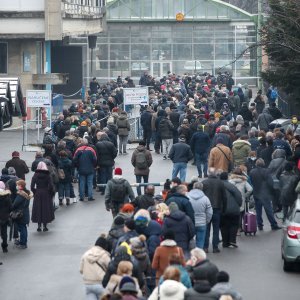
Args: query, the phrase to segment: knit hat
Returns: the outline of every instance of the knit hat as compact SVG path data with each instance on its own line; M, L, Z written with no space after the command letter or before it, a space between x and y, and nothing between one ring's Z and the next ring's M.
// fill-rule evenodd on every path
M120 289L122 288L124 284L129 283L134 283L135 285L135 283L132 277L128 276L123 276L119 284L119 289Z
M125 203L122 207L120 211L124 213L130 213L134 212L134 207L133 205L129 203Z
M114 218L114 224L118 226L124 225L124 221L123 217L119 216L116 216L115 220Z
M8 170L8 175L16 175L16 171L14 167L9 167Z
M83 123L82 121L80 125L83 126L87 126L87 122L85 121L83 121Z
M138 293L138 291L137 291L135 283L129 282L124 284L123 285L121 289L120 287L120 292L131 292Z
M135 224L134 220L130 219L129 219L125 221L125 226L130 230L135 230Z
M37 166L37 170L45 170L43 171L48 170L47 166L45 162L41 161L42 162L39 162Z
M216 277L218 283L219 282L229 282L229 274L227 272L223 271L219 271Z
M115 168L115 170L114 174L117 175L122 175L122 169L120 168Z
M97 240L96 239L95 246L99 246L99 247L103 248L103 249L108 251L109 249L109 242L107 240L105 235L101 235Z
M13 153L12 151L12 157L20 157L20 153L18 151L14 151Z
M164 231L162 235L163 240L168 240L166 239L171 240L175 240L175 234L173 230L167 229L169 230Z
M147 226L148 222L148 221L147 217L141 216L137 216L139 217L135 218L135 225L138 226L143 227Z
M146 241L146 237L143 235L141 235L137 237L134 237L129 240L132 247L135 248L142 247L144 242Z
M2 181L0 181L0 190L5 190L5 183Z

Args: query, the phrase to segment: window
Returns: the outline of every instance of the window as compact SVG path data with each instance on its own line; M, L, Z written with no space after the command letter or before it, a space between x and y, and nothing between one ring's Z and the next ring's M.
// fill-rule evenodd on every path
M8 72L8 48L8 44L6 43L0 43L0 74L7 74Z

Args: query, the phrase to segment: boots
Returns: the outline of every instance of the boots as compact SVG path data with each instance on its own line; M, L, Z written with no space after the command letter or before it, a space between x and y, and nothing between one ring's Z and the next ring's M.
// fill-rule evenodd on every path
M70 204L70 198L66 198L66 205L69 206Z
M59 205L62 206L63 204L63 199L59 199Z

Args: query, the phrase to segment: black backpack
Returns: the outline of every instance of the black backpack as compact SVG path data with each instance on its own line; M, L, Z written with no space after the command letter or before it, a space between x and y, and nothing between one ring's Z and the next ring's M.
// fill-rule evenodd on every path
M114 202L124 202L126 194L126 192L125 179L116 179L118 180L112 179L112 184L113 182L111 193L111 201Z

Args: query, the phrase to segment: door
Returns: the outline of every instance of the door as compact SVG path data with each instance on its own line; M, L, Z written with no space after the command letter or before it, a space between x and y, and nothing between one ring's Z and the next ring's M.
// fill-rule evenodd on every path
M168 71L172 72L172 62L162 61L158 61L160 62L152 62L152 67L151 72L152 70L152 76L157 77L162 77L166 75Z

